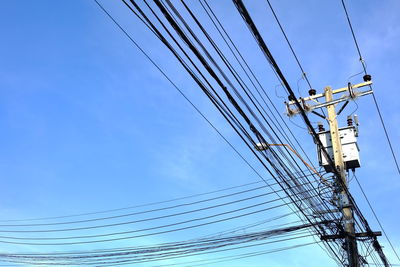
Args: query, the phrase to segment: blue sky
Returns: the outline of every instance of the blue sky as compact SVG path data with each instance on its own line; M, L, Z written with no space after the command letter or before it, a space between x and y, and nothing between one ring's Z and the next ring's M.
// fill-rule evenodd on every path
M127 39L92 1L21 1L0 2L0 24L3 40L0 44L0 120L2 124L0 134L1 220L72 214L123 207L209 191L231 186L257 181L257 177L230 148ZM345 86L351 76L362 71L339 0L331 1L291 1L285 0L272 3L314 87L320 90L327 85L337 88ZM375 93L382 110L396 153L399 154L400 126L399 103L396 99L400 78L398 74L400 55L397 47L400 40L400 2L395 0L379 1L358 1L348 1L348 6L360 45L374 82ZM400 236L397 225L400 201L400 178L394 166L371 96L357 100L360 125L359 143L362 166L357 174L394 245L400 250ZM173 57L128 11L120 2L102 0L103 5L143 47L200 109L246 156L250 156L240 141ZM230 1L218 1L211 4L265 86L270 89L270 94L277 106L284 112L282 88L273 89L278 83ZM258 0L247 4L266 41L293 88L305 96L308 88L303 80L297 83L301 75L264 0ZM266 262L273 266L336 266L317 246L313 246L218 266L265 266ZM316 159L314 144L306 131L287 120L315 163ZM180 233L140 240L140 245L183 239L196 234L195 230L187 235ZM351 183L350 188L373 228L378 227L356 185ZM1 251L38 250L38 248L1 245ZM237 225L233 224L209 227L206 234ZM396 261L385 239L380 239L390 260ZM193 10L201 12L197 1L192 1ZM355 83L363 80L361 75L350 80ZM352 103L346 110L350 113L357 107ZM294 123L302 124L299 118L293 118ZM250 223L253 219L249 218L239 222ZM118 245L138 244L126 241ZM266 218L259 216L253 220ZM89 249L97 246L84 246Z

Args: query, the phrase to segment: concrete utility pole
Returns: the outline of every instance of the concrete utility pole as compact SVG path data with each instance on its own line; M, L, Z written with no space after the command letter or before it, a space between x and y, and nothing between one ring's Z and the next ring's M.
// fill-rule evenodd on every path
M324 93L316 94L316 90L312 89L309 92L310 96L305 98L301 98L297 100L289 98L290 102L285 102L288 116L292 116L297 114L301 111L295 107L295 103L299 102L304 110L312 113L327 120L329 124L329 130L327 133L321 124L320 134L319 137L321 141L322 135L331 141L325 139L324 147L325 151L331 149L329 154L334 163L335 171L328 164L328 160L325 153L320 153L320 163L325 166L326 171L337 173L337 188L335 193L337 200L337 208L341 211L343 218L342 226L345 232L339 235L321 237L325 240L332 240L341 238L345 238L345 249L347 253L348 263L349 267L360 267L360 262L357 245L356 237L371 234L365 233L355 233L353 213L353 208L349 200L348 193L348 182L346 176L346 170L355 168L360 166L358 160L358 153L356 158L357 164L352 166L350 162L344 159L343 145L341 139L345 136L341 136L341 129L339 129L337 118L349 102L357 97L371 94L372 90L354 92L354 89L363 87L372 84L370 75L365 75L363 83L352 85L349 83L347 87L334 90L329 86L324 89ZM327 117L314 110L325 107L328 113ZM335 105L342 102L345 102L336 114ZM340 93L345 94L335 100L333 96ZM325 102L318 102L319 98L325 98ZM371 233L376 236L381 233ZM356 135L353 131L354 141Z
M333 154L333 159L338 172L341 176L337 178L342 180L336 183L342 186L339 187L340 192L338 192L339 196L339 206L343 215L343 224L345 232L346 247L349 264L350 267L359 267L358 251L355 236L354 222L352 208L349 202L347 194L345 188L341 188L348 185L346 177L345 163L343 157L342 146L339 133L339 129L337 120L337 116L334 103L327 106L328 115L328 119L332 144ZM333 101L333 93L332 88L329 86L325 88L325 98L327 104Z

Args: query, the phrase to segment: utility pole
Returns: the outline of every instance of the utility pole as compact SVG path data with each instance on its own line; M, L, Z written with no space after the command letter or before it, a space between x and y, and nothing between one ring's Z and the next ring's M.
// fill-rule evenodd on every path
M352 85L349 82L347 87L334 90L329 86L324 88L324 93L316 94L316 90L312 89L309 90L309 97L296 99L290 99L285 103L288 116L292 116L301 112L296 107L296 102L300 103L305 111L310 112L328 121L329 127L329 131L325 131L321 123L319 137L324 147L319 147L320 164L325 167L326 172L336 172L336 188L334 193L337 200L336 204L342 215L342 225L343 231L340 235L326 236L320 238L326 240L345 239L344 248L347 252L348 264L349 267L361 267L360 258L358 252L356 236L371 235L377 236L381 234L377 232L371 233L355 233L353 213L353 208L349 200L348 193L348 182L346 176L346 170L353 169L359 167L358 148L355 142L357 134L357 129L353 126L345 128L339 129L337 118L351 100L372 93L372 89L364 91L354 90L372 84L370 75L365 75L363 83ZM353 135L354 141L353 151L356 150L356 157L349 161L348 154L344 160L344 156L350 146L347 145L344 152L342 141L344 132L347 134ZM315 109L325 108L328 114L327 116L320 114ZM337 113L335 106L342 102L345 102ZM328 154L334 163L334 169L330 164L326 154ZM334 100L334 94L345 94ZM324 98L325 102L318 102L320 98ZM324 153L320 152L324 149Z
M343 187L348 185L346 177L346 173L345 164L343 156L342 146L340 138L336 112L334 103L327 105L328 116L327 119L329 123L334 162L340 177L336 177L342 181L337 181L339 188L339 207L341 210L343 217L343 225L345 232L346 247L349 264L350 267L359 267L358 251L355 236L353 213L352 208L349 202L346 190ZM328 86L325 89L325 98L327 104L333 101L333 93L332 88Z

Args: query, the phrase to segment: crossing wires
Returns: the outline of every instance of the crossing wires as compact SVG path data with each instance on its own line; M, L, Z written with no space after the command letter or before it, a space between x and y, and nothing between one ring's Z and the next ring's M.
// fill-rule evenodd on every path
M289 153L285 147L268 147L267 151L254 151L256 143L274 144L283 144L287 136L283 128L272 122L276 120L271 109L266 110L258 99L226 56L223 51L188 5L182 0L188 18L174 6L177 5L168 0L142 1L122 0L126 6L167 48L217 109L262 166L274 179L286 196L278 199L288 199L297 210L301 219L313 225L319 220L329 220L336 223L319 227L312 226L313 232L319 236L336 234L340 227L341 216L334 212L330 212L332 203L327 200L318 188L309 181L307 177L300 168L302 164ZM289 84L268 48L242 2L233 0L236 6L273 70L291 97L297 99ZM343 257L340 253L343 243L342 239L331 242L323 242L338 262L345 264ZM305 112L296 100L303 118L317 143L320 141ZM358 217L357 223L358 229L370 231L368 224L358 208L356 210ZM303 74L304 71L289 41L289 44ZM198 28L192 29L189 21L194 21ZM350 200L356 208L354 200L349 193ZM101 237L97 236L84 236L84 238ZM379 246L379 255L384 258ZM121 233L115 231L112 235ZM330 164L334 163L329 157ZM264 105L268 107L267 103L263 101ZM277 189L272 191L277 194Z

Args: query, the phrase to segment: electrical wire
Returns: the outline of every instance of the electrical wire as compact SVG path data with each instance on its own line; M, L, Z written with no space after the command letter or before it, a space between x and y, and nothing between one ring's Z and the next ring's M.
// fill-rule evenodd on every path
M24 237L16 237L0 236L0 243L2 239L33 240L48 240L71 239L89 238L109 236L133 233L157 229L174 226L207 219L217 217L228 214L233 213L240 211L249 209L271 203L281 200L279 199L272 199L243 207L241 208L214 214L205 216L198 218L191 219L170 224L142 229L138 229L129 231L114 233L100 234L88 236L56 237L39 237L41 238L35 237L30 238ZM192 210L175 214L165 215L151 218L141 219L133 221L118 223L112 225L112 226L117 225L133 224L134 223L148 221L162 218L166 218L194 212L202 211L231 204L256 198L263 195L259 195L243 199L237 200L208 207L201 208L196 210ZM61 229L30 230L12 230L4 231L2 232L21 233L37 233L60 232L68 231L81 230L95 229L104 227L108 227L111 225L99 225L97 226L90 226L77 228ZM280 207L286 204L282 204L267 208L267 210L274 209ZM234 218L238 218L235 215ZM226 219L222 220L225 221Z
M314 136L314 140L321 146L323 152L327 159L329 164L332 166L333 171L338 178L338 181L343 191L344 190L353 206L360 221L369 233L372 232L366 220L357 206L354 200L343 181L340 179L341 175L336 169L334 163L322 145L320 140L315 131L312 127L310 122L303 108L298 101L276 62L275 61L264 41L258 30L241 0L233 0L233 1L242 17L249 29L252 33L260 48L263 52L266 58L269 63L275 70L280 79L285 86L288 92L293 99L307 125L310 127L311 134ZM374 247L377 252L381 258L382 262L388 265L387 259L383 252L382 248L378 242L375 237L374 243ZM359 223L356 219L355 223Z
M177 87L177 86L166 74L150 57L133 39L120 25L101 5L97 0L95 0L96 3L117 26L128 38L145 56L163 75L173 86L191 105L207 122L220 136L239 156L243 160L244 160L247 165L265 182L265 178L262 177L238 151L221 133L204 115L187 97L182 90ZM294 137L292 132L280 115L281 119L286 126L289 130L292 136ZM300 143L296 140L297 144ZM273 105L276 111L276 107ZM303 149L301 150L305 153ZM305 156L309 159L307 155ZM261 85L258 81L257 82Z
M400 175L400 169L397 158L394 151L393 146L388 133L381 111L376 98L375 93L372 93L373 98L376 109L380 119L380 121L384 131L386 139L388 143L393 159L397 169L397 171ZM344 10L350 30L359 56L359 59L363 67L364 73L367 74L367 70L365 62L362 56L360 48L353 28L344 0L341 0L342 6ZM372 91L372 85L369 85L369 86Z
M244 138L240 135L242 139L253 152L254 152L250 146L250 144L254 144L254 142L242 125L235 117L233 114L214 90L200 71L196 66L194 66L197 71L199 71L201 76L211 88L215 94L216 98L210 94L210 93L192 72L188 67L174 51L171 46L167 43L165 39L148 19L135 3L135 1L131 1L135 6L139 13L136 13L136 15L140 14L146 22L148 27L151 27L160 39L171 50L204 92L216 106L227 120L233 119L230 123L233 128L238 127L237 129L243 132L244 136L249 139L250 143L247 143ZM250 127L250 129L255 135L257 140L261 142L265 140L254 126L235 100L233 98L216 74L210 67L199 53L179 26L160 1L154 1L160 10L167 19L179 36L200 61L207 71L219 85L224 92L231 103ZM268 153L272 155L268 155L266 153L262 153L262 157L267 160L279 177L282 177L284 171L289 175L293 175L292 172L287 165L283 163L281 158L273 150ZM174 41L185 55L187 57L189 56L176 41L155 13L146 2L145 3L152 13ZM309 193L301 193L294 191L292 192L293 196L299 200L304 198ZM317 198L312 198L314 199L307 204L313 209L319 205L321 208L321 204L318 204ZM294 176L290 182L282 178L281 182L287 186L291 183L296 183ZM299 203L289 196L293 203L301 210L301 206L298 206ZM270 156L273 156L276 162L272 162ZM257 119L254 113L251 112L253 117ZM278 151L283 157L284 155L280 150ZM217 97L221 102L216 102ZM193 64L193 60L187 59ZM270 171L269 171L272 176L274 174ZM260 160L256 153L256 157ZM300 198L300 194L304 195ZM263 165L268 170L267 166ZM277 162L279 166L275 165ZM322 199L322 205L324 202ZM236 95L240 98L238 94Z
M359 58L363 68L364 74L367 75L367 67L363 57L353 28L347 8L344 0L341 0L341 3L346 16L346 17L351 33ZM388 133L381 111L374 93L372 93L373 98L376 109L380 119L380 121L384 131L386 139L388 143L392 156L398 172L400 175L400 168ZM357 180L358 185L359 184L360 188L370 207L383 232L384 232L387 239L398 260L400 261L400 258L389 239L384 230L376 215L371 206L363 190ZM372 91L372 85L369 85L369 86Z
M188 226L167 230L137 235L120 237L105 239L74 242L43 243L19 242L9 241L5 241L4 238L23 240L58 240L88 238L100 237L109 236L132 233L152 230L174 226L212 218L215 217L237 212L248 209L264 205L273 201L267 201L265 202L256 204L237 209L202 217L188 220L155 227L150 227L143 229L134 230L122 232L105 234L100 234L88 236L59 237L39 238L28 238L6 237L1 237L0 243L10 244L29 245L51 246L68 245L76 245L94 243L106 242L130 239L157 235L180 231L190 229L196 228L209 225L226 221L245 217L251 215L285 206L285 204L281 204L270 207L265 208L250 212L216 220Z
M365 199L376 220L378 223L384 234L384 235L392 249L396 256L399 261L400 261L400 258L391 241L385 230L376 213L371 204L371 203L368 198L356 175L354 173L354 177Z
M270 0L266 0L271 11L282 33L293 55L297 63L297 64L300 69L302 73L302 77L305 79L309 87L309 89L313 89L313 88L308 78L307 74L304 70L297 55L294 50L280 21L277 15L270 2ZM323 109L321 107L320 109L321 111L326 118L326 115Z
M60 261L66 263L73 263L77 264L82 263L86 265L95 263L102 264L99 260L106 259L108 264L113 263L110 259L119 261L129 259L132 263L132 259L136 262L147 262L156 260L174 258L191 255L198 255L206 253L213 253L262 245L305 237L304 235L273 241L269 241L261 243L258 241L285 235L311 226L306 224L271 230L218 238L213 238L193 240L189 242L179 242L172 244L170 243L147 247L143 247L114 253L88 254L83 254L79 252L74 255L63 255L57 256L46 254L1 254L0 258L11 262L20 259L33 261L37 263L46 259L46 264L53 265ZM238 245L256 241L259 243L256 244L230 248L223 248L227 246ZM93 258L96 262L91 262Z
M243 112L237 105L237 101L234 101L232 97L225 87L219 82L221 82L215 75L215 74L204 61L204 58L199 55L197 50L193 46L187 38L180 29L177 29L182 39L186 40L186 43L191 47L192 51L196 53L203 62L205 66L210 73L216 80L220 85L223 90L226 94L229 99L239 111L242 117L243 116L247 123L250 123L247 116ZM150 24L151 23L141 9L136 5L135 1L131 1L139 11L141 15L145 17L146 21ZM158 20L170 36L173 38L170 32L166 28L159 18L157 17ZM251 124L250 128L259 136L259 132ZM160 39L171 49L171 46L166 42L165 38L161 37ZM207 94L207 92L204 88L202 84L198 82L198 83L205 93ZM169 18L170 22L174 24L176 22L171 18ZM159 4L160 9L164 8L159 2L155 2ZM164 10L164 12L167 17L170 15ZM254 152L254 150L247 144L248 147ZM261 162L265 168L269 168ZM158 32L157 28L153 28L154 30ZM260 160L257 154L254 155ZM196 80L197 77L191 76ZM273 175L273 173L269 170L270 174ZM268 162L271 159L266 158ZM170 50L176 54L174 50ZM280 173L276 168L274 169ZM151 12L155 15L154 11ZM182 50L181 46L178 47ZM177 28L176 24L174 28ZM175 43L177 41L174 39ZM183 65L185 68L187 66ZM245 140L242 138L243 142ZM252 143L252 140L250 139Z
M169 82L184 98L197 112L218 134L235 152L254 172L260 179L266 182L266 180L244 157L233 145L213 124L199 109L168 76L161 68L149 55L128 33L111 15L99 2L98 0L94 0L98 6L113 22L124 34L130 41L152 64ZM147 27L151 30L149 26ZM135 12L132 9L130 10Z
M180 15L169 0L167 0L167 3L182 22L196 41L201 46L203 50L206 55L210 60L217 68L221 74L228 83L234 90L236 94L242 101L245 105L245 103L238 93L233 85L222 71L216 64L216 63L205 48L200 42L199 40L193 32L188 26L188 25ZM183 3L186 9L204 34L217 52L228 68L237 80L240 85L243 80L237 77L237 73L233 70L232 66L228 63L226 59L222 54L220 50L215 43L210 37L201 24L188 7L183 0L181 2ZM251 97L247 91L249 89L246 85L247 90L242 86L242 88L251 101L263 118L266 124L272 129L272 127L266 119L256 104L252 99L254 96L250 91ZM249 111L254 115L254 114L248 106L246 106ZM258 122L262 128L264 126L258 121ZM261 104L256 100L259 106ZM293 159L292 155L289 156ZM263 132L266 132L265 128ZM264 113L266 111L263 109ZM286 148L287 151L287 147Z
M219 68L215 61L207 56L206 49L202 49L206 57L196 48L188 36L183 30L170 10L174 11L171 5L169 10L160 0L153 0L156 5L182 41L189 49L208 74L203 74L191 57L179 43L160 18L145 0L144 3L183 54L187 61L176 51L170 43L145 14L134 0L130 0L134 9L124 0L125 4L170 50L206 95L216 107L255 156L270 174L285 193L287 197L282 197L277 192L246 160L220 133L175 85L178 90L220 135L245 161L272 190L279 197L275 200L281 200L285 203L280 206L291 206L284 202L286 198L291 199L291 205L294 205L314 229L315 233L324 234L328 231L336 231L336 227L324 226L315 227L317 219L331 218L331 222L338 223L338 217L334 214L320 214L318 218L311 218L310 214L328 209L327 201L318 194L320 189L312 185L307 175L301 175L303 171L292 156L286 154L281 148L273 149L259 153L255 153L254 146L257 142L267 143L265 138L252 122L253 118L264 133L271 141L283 134L278 128L279 135L275 130L276 126L269 124L260 109L261 105L253 94L248 93L246 85L227 60L225 62L222 52L218 54L226 64L239 84L243 83L243 90L256 109L258 113L256 114L233 85L225 74L220 69L219 74L223 76L222 80L212 67ZM94 240L83 242L59 243L29 243L5 242L3 243L46 245L77 244L111 241L139 237L188 229L209 224L242 217L267 210L263 209L219 220L170 230L130 237L117 238L106 240ZM253 205L227 212L167 225L156 227L126 232L106 234L110 235L131 233L137 231L151 230L206 219L263 205L265 203L259 203ZM279 68L263 42L256 33L259 44L275 72L291 95L294 95ZM174 86L174 84L126 32L96 0L95 1L101 8L164 75ZM210 75L220 88L229 102L234 107L232 111L207 79L206 75ZM358 227L369 227L357 206L355 210L360 219L360 224L356 221ZM114 264L123 264L136 262L128 257L122 256ZM46 239L66 239L99 237L105 235L93 235L85 236L51 238ZM158 260L166 254L159 254L137 262L143 262ZM303 118L308 126L310 122L300 106ZM258 117L260 113L270 130L267 129ZM338 258L334 248L325 242L325 244L330 250ZM102 262L96 261L96 264L105 265L112 261ZM241 11L243 18L247 19L247 23L252 22L249 16L245 17ZM336 242L336 250L340 250L341 242ZM230 91L234 91L235 95L240 101L236 101ZM195 35L190 32L190 27L187 28L192 37L196 40ZM225 87L223 80L227 82L231 89ZM178 257L186 255L175 256L173 252L171 257ZM300 169L300 175L294 171ZM315 136L315 130L311 128L312 132ZM87 265L88 261L80 263ZM350 201L354 201L350 194ZM24 237L16 239L30 239ZM214 46L217 52L219 47ZM240 105L246 106L244 110ZM174 14L179 18L179 13ZM201 46L201 41L196 42ZM270 166L266 166L265 160ZM240 2L234 0L235 4ZM254 24L252 30L256 29ZM252 115L248 117L247 112ZM243 5L240 0L243 12Z
M257 88L251 78L230 46L231 44L236 52L239 56L263 92L275 110L282 122L286 127L296 142L300 147L302 151L309 161L311 162L308 156L286 123L269 97L266 91L261 84L248 64L227 32L207 2L204 4L199 0L201 5L213 24L216 29L232 53L244 72L255 88ZM264 103L268 108L272 112L262 96L260 95ZM223 33L226 35L227 39L224 37ZM230 45L227 41L228 38ZM209 10L208 12L207 7ZM219 26L221 29L220 31ZM280 125L280 123L277 124Z
M318 144L323 148L324 147L320 144L321 142L311 124L304 110L298 101L288 83L286 79L282 73L279 67L275 61L266 45L257 28L249 15L247 10L242 2L243 1L233 0L235 5L256 41L260 48L264 54L267 60L273 68L282 83L287 90L290 96L294 99L297 106L304 120L310 129L314 137ZM327 157L328 161L330 165L335 166L332 160L325 149L321 149ZM325 243L331 250L336 256L339 259L338 255L334 251L329 244ZM339 175L336 171L336 174L339 178ZM335 170L335 167L332 168Z
M125 207L99 211L83 213L66 215L62 216L42 217L33 218L17 219L12 219L0 220L0 223L11 222L21 222L34 221L49 220L60 219L85 216L101 214L119 211L139 208L156 205L163 204L198 197L218 193L238 188L240 188L256 184L262 183L262 181L258 181L234 186L220 189L203 193L196 194L165 200L154 202L136 205ZM8 226L9 225L0 224L0 227ZM272 180L271 178L267 180ZM11 225L14 226L16 225ZM23 225L26 226L28 225Z
M264 179L262 177L259 178ZM201 85L200 83L199 85Z
M182 36L182 31L179 29L177 25L173 25L174 29L177 30L178 34L181 35L181 38L185 40L185 41L196 55L199 56L199 55L195 49L193 49L193 47L190 42L187 41L187 37L186 36ZM158 1L155 1L156 3L167 18L170 16L165 10L161 4L160 5ZM215 73L206 65L206 68L214 78L219 84L219 81L217 77L215 77ZM234 101L230 101L233 102L235 107L238 109L242 116L244 116L243 112L241 112L241 110ZM252 131L259 137L261 137L257 131L253 125L253 127ZM169 19L170 24L174 24L174 20L173 19ZM207 64L204 61L204 60L201 56L200 58L203 62L203 64ZM254 115L247 105L246 107L249 111ZM222 89L228 94L223 86L222 85ZM262 124L258 121L260 125L262 128ZM234 89L236 94L237 94L235 89L233 86L233 90ZM240 98L242 102L244 101ZM244 118L247 120L246 116ZM239 94L238 97L240 97ZM262 141L261 138L260 141Z
M241 254L232 256L228 256L211 259L205 260L199 260L186 262L169 264L157 265L159 267L163 267L180 265L184 264L186 266L197 266L213 264L225 262L252 257L264 255L288 250L311 245L318 243L316 242L310 242L308 243L290 246L287 247L274 249L270 250L266 250L248 253ZM194 263L195 263L195 265L187 265ZM202 263L203 262L204 262L207 261L207 263Z
M264 103L267 107L276 121L278 125L283 124L286 128L309 162L312 162L296 137L288 126L286 122L282 117L282 116L269 96L267 92L257 77L252 69L249 65L246 60L240 52L237 46L232 39L206 0L204 0L204 5L201 0L199 2L205 11L214 26L228 47L241 67L244 72L255 88L256 86L252 79L244 67L241 63L239 57L241 59L255 81L268 100L269 106L261 95L260 96ZM277 114L280 119L281 123L278 122L274 114ZM272 106L275 112L274 112L269 108L270 104ZM238 54L239 58L235 54L235 52ZM286 136L288 141L290 139ZM292 143L291 146L295 147ZM229 45L231 44L233 48ZM224 36L225 33L226 39ZM284 131L282 127L282 131ZM219 26L221 29L220 31ZM276 92L276 86L275 89ZM290 141L287 142L290 143Z
M153 212L161 211L178 208L180 207L184 207L207 202L225 198L239 195L250 192L257 191L266 187L265 185L257 187L228 194L218 196L211 198L204 199L191 202L188 202L174 205L160 208L153 209L141 211L119 215L104 217L97 218L84 220L73 221L61 222L43 223L27 224L6 224L0 225L0 227L25 227L45 226L64 225L90 222L106 220L132 216L136 215L145 214ZM0 228L0 232L7 232L7 230L2 230ZM263 196L270 193L265 194L264 192Z

